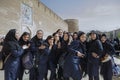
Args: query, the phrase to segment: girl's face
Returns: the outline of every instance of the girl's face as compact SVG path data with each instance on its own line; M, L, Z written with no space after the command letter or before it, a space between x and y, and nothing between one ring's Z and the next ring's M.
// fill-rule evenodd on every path
M86 34L84 34L80 36L80 40L81 42L85 42L86 40Z
M101 42L104 43L105 43L106 39L107 40L105 36L102 36L101 38Z
M37 32L37 37L38 39L42 39L43 37L43 33L44 32L41 31Z
M52 38L48 40L49 45L50 44L53 44L54 40L54 38Z
M23 39L25 42L29 40L30 38L30 36L29 35L25 35L24 34Z
M92 40L95 40L97 36L96 34L92 33L90 37L91 37Z
M15 37L18 41L20 37L19 33L20 32L16 30Z
M58 33L61 38L63 35L63 31L61 30L59 30Z
M59 39L59 35L57 34L55 34L54 38L57 42Z
M77 39L78 37L78 35L77 34L73 34L73 39Z
M62 38L66 41L69 39L68 34L64 34L64 38Z

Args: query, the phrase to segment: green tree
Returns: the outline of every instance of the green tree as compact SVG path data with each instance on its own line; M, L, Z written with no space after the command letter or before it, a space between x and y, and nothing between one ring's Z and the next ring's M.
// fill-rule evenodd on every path
M120 40L120 32L118 32L117 36Z

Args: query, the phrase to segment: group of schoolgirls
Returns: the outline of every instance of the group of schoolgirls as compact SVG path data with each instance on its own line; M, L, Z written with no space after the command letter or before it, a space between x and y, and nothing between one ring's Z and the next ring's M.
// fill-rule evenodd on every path
M41 30L37 30L36 34L32 39L30 33L26 32L25 32L19 37L20 36L18 30L14 29L11 29L6 35L4 40L3 47L2 51L8 58L4 65L5 75L5 80L23 80L23 76L26 69L25 65L26 66L30 67L29 70L29 80L70 80L71 77L74 80L80 80L87 75L88 75L88 80L100 80L99 75L100 72L104 80L112 80L113 73L112 70L112 61L111 63L112 56L115 52L114 48L113 47L105 34L103 34L99 36L96 32L97 31L91 31L88 35L85 33L81 31L72 33L64 31L61 29L59 29L51 35L47 36L48 37L44 40L43 38L45 33ZM30 64L23 64L25 61L23 59L28 52L29 54L28 60L32 63L32 67Z

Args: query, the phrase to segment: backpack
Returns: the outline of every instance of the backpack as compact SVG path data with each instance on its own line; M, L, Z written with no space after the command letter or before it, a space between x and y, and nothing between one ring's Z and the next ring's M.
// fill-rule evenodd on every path
M28 52L25 54L24 55L22 58L22 63L24 68L28 70L29 70L33 67L32 56L31 52Z
M4 65L8 59L11 55L11 53L10 53L7 55L5 55L5 54L1 49L0 54L0 70L4 70Z
M113 76L120 76L120 66L115 63L114 58L112 58L112 66Z

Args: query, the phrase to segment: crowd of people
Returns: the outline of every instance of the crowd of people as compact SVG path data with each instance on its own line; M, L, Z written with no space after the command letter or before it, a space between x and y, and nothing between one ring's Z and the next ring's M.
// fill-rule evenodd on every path
M98 35L95 31L91 31L87 37L86 33L81 31L77 32L71 33L64 31L61 29L59 29L51 35L48 36L45 40L43 39L44 33L42 30L38 30L33 38L30 37L30 33L26 32L24 32L19 38L19 31L15 29L11 29L6 35L4 40L2 44L3 45L2 52L3 54L7 56L7 59L4 65L5 75L5 80L23 80L23 75L26 69L23 58L27 54L29 53L29 62L31 62L33 66L31 68L29 63L25 65L29 67L29 80L44 80L42 79L49 80L69 80L70 77L74 80L80 80L87 75L88 75L89 80L100 80L99 78L99 74L101 74L102 75L104 80L112 80L112 76L113 74L112 69L112 65L111 58L112 60L112 55L115 54L115 50L113 46L105 34L101 34L99 37ZM48 76L47 78L48 73L48 69L49 70L51 71L49 79Z

